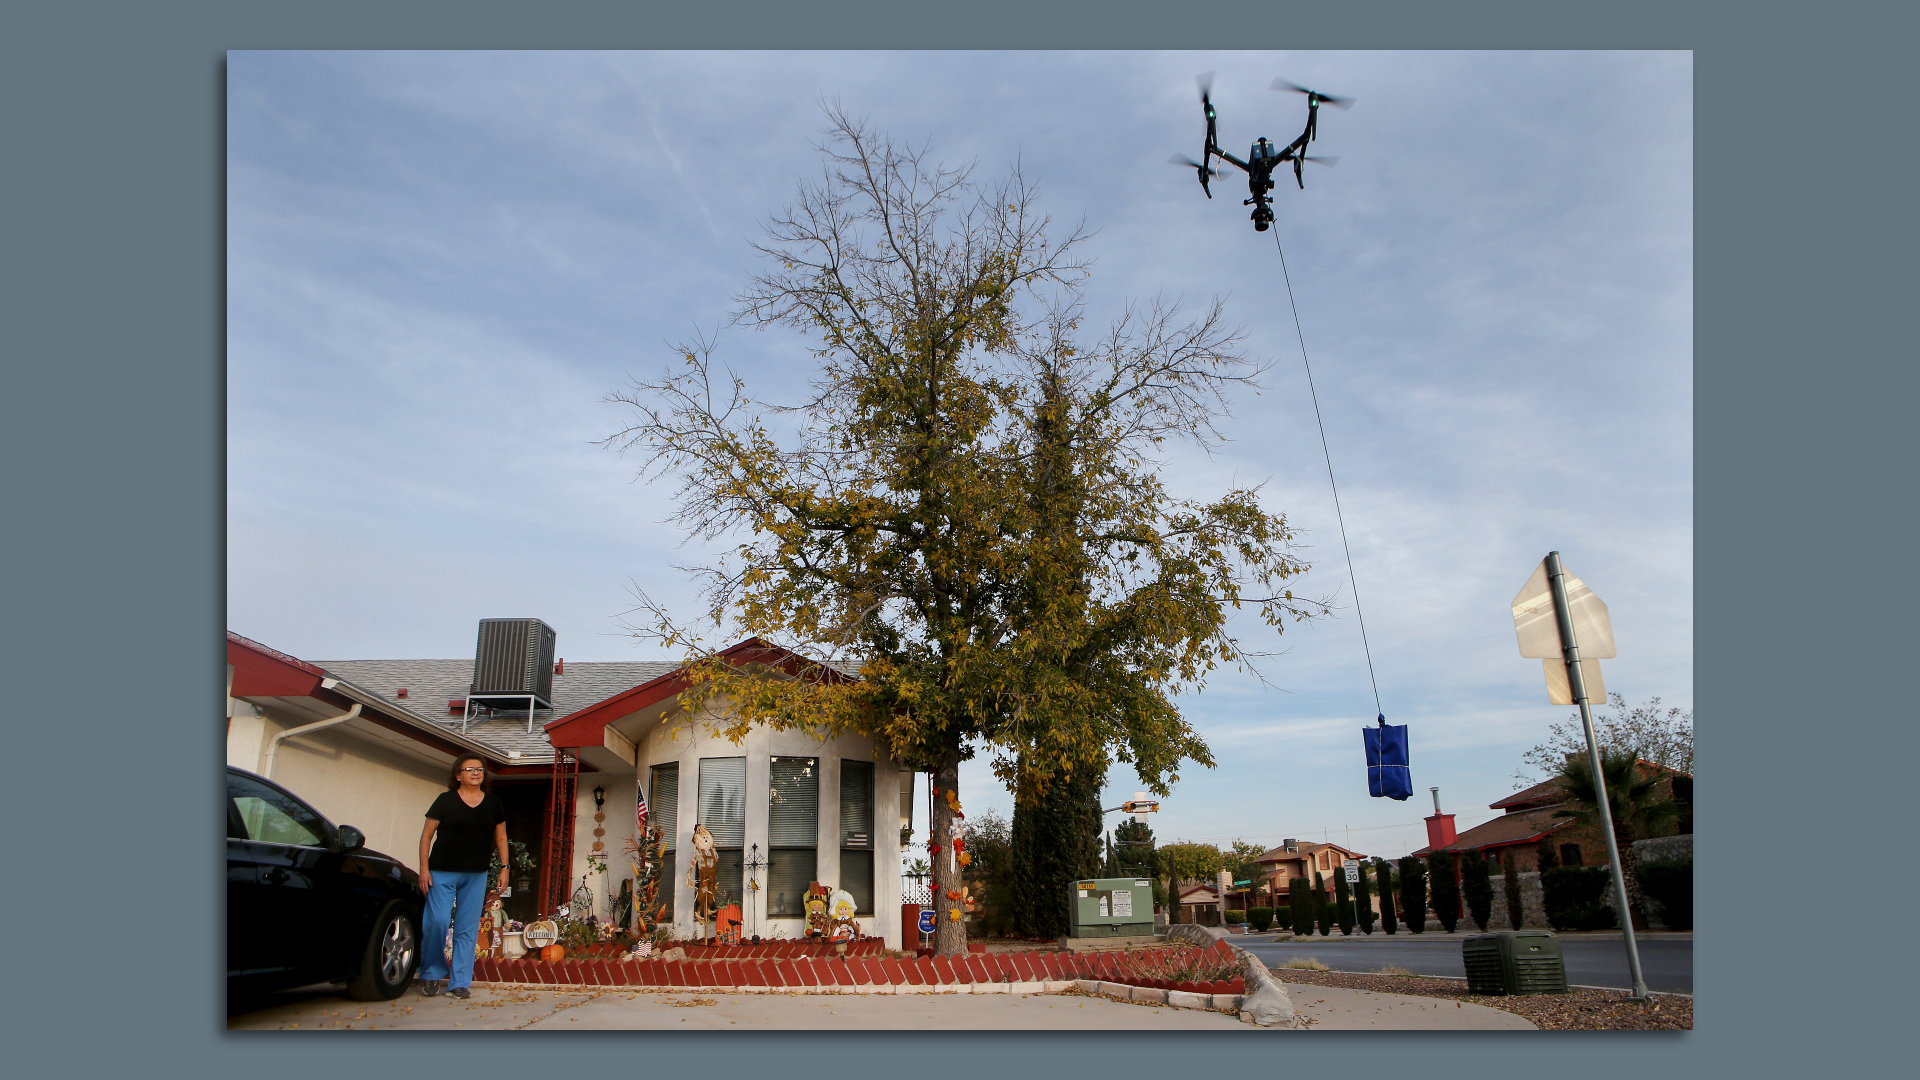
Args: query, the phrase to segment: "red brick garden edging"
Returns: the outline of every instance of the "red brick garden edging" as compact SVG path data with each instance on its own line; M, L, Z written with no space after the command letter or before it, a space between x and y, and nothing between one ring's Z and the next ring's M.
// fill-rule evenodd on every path
M834 990L884 986L909 988L973 984L1062 982L1092 980L1204 994L1244 994L1242 978L1221 982L1191 983L1135 977L1121 969L1126 953L1015 952L907 959L881 955L885 950L877 940L853 943L846 959L801 942L764 943L758 946L686 946L687 960L644 959L631 961L590 956L551 962L529 958L514 960L483 958L475 960L474 979L479 982L591 987ZM1213 947L1230 953L1223 941Z

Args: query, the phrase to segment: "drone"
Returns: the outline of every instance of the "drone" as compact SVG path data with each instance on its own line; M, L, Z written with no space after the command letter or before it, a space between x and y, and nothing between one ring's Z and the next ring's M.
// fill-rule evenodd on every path
M1356 99L1324 94L1299 86L1284 79L1276 79L1271 86L1271 90L1296 92L1306 95L1308 110L1306 125L1300 136L1282 149L1263 136L1252 144L1247 160L1241 160L1220 147L1217 140L1216 113L1210 99L1212 77L1210 73L1198 78L1206 126L1205 145L1200 162L1177 154L1169 159L1169 163L1195 169L1204 193L1211 199L1210 180L1223 174L1212 167L1212 159L1216 157L1247 172L1251 197L1242 203L1254 207L1251 217L1256 231L1266 231L1274 220L1269 193L1276 186L1271 176L1275 169L1290 161L1298 185L1303 190L1302 164L1307 161L1331 167L1339 158L1307 156L1305 150L1317 137L1317 110L1322 103L1343 110L1349 109Z

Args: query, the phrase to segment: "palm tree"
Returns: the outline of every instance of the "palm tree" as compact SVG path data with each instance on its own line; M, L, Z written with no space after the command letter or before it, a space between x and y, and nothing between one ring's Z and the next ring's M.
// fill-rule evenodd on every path
M1646 928L1645 904L1638 884L1632 844L1635 839L1649 836L1663 825L1679 819L1681 804L1658 793L1657 788L1664 775L1655 769L1643 767L1636 750L1601 752L1601 770L1634 928ZM1580 824L1600 828L1599 793L1588 754L1568 754L1556 773L1560 785L1574 805L1555 811L1555 818L1570 818Z

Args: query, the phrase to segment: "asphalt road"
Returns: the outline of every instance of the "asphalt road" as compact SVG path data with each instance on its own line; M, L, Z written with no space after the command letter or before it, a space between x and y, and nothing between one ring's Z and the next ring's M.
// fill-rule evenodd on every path
M1465 978L1460 936L1398 934L1343 937L1336 935L1295 942L1277 942L1256 934L1230 940L1254 953L1271 968L1295 957L1313 957L1336 971L1370 973L1390 964L1417 974ZM1611 939L1562 936L1560 940L1569 984L1631 989L1625 946L1616 933ZM1692 994L1692 939L1687 936L1643 935L1637 939L1643 975L1650 991Z

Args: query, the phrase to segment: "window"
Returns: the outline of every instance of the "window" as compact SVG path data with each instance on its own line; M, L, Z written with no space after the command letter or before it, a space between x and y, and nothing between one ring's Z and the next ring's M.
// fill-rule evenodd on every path
M873 840L874 770L872 763L842 760L840 778L840 887L851 895L856 905L856 915L872 915L874 903L874 844Z
M279 790L245 777L228 774L229 793L244 825L247 838L255 842L304 847L325 847L329 829L309 808Z
M660 830L662 838L662 861L657 894L661 902L661 918L669 920L673 917L675 888L677 881L675 874L675 858L678 802L678 762L652 766L651 772L651 792L649 802L650 823Z
M1562 865L1575 867L1583 865L1582 860L1580 846L1575 842L1574 844L1563 844L1559 845L1560 858Z
M769 861L766 904L768 917L803 917L805 890L816 879L819 806L819 766L817 757L775 757L770 762L769 817Z
M739 903L744 895L743 862L746 758L742 757L704 758L700 760L698 803L699 824L706 826L713 836L718 856L716 884L716 905Z

